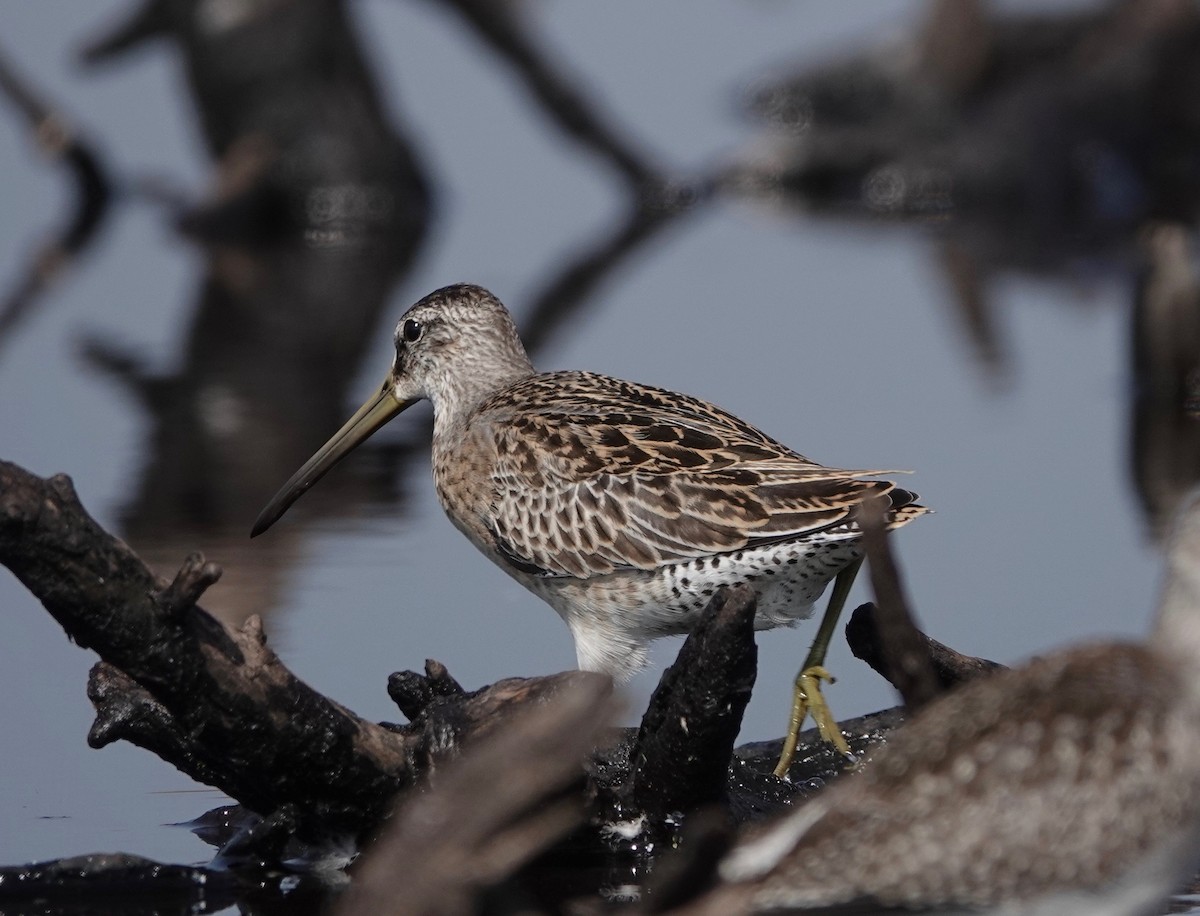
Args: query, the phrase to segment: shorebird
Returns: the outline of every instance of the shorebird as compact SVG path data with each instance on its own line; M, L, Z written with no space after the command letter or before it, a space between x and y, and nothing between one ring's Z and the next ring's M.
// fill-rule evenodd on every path
M1155 627L1145 644L1107 643L1063 650L970 683L926 706L853 776L775 822L748 834L729 852L718 868L727 884L685 911L693 916L847 906L865 914L883 907L1058 916L1125 916L1165 912L1164 901L1200 865L1200 491L1195 491L1174 525Z
M258 517L251 536L260 534L345 455L394 416L424 397L433 403L432 467L438 499L449 518L489 559L556 610L573 634L579 666L625 680L644 665L650 640L688 631L720 584L748 583L758 594L757 628L771 628L805 619L830 580L838 578L826 615L796 685L788 742L791 749L806 711L812 713L825 738L849 753L820 693L824 654L861 557L855 513L862 498L875 493L890 499L888 522L894 528L929 510L892 482L867 478L887 472L843 470L818 465L718 407L682 394L583 371L535 373L508 311L496 297L476 285L456 285L437 290L410 307L395 326L395 361L381 387L279 491Z

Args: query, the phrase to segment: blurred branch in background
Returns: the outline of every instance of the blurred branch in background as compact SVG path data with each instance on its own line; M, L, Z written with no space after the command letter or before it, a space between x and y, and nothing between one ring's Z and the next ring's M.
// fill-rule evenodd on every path
M1129 461L1135 489L1141 504L1148 533L1153 541L1160 540L1183 497L1200 481L1200 274L1195 231L1177 223L1159 223L1148 226L1141 235L1142 268L1132 305L1131 349L1132 380Z
M29 255L27 265L9 291L0 295L0 349L4 346L14 329L33 308L38 299L87 247L96 236L109 209L112 191L101 157L93 145L68 123L66 116L46 102L17 71L6 53L0 48L0 93L17 110L36 144L48 158L65 164L70 174L75 197L72 211L62 227Z
M531 37L532 28L522 18L521 3L510 0L434 0L463 17L479 37L495 51L513 70L548 116L564 133L605 161L628 182L633 194L654 193L662 181L662 172L653 165L647 153L640 150L588 96L576 80Z
M698 181L692 184L659 187L657 195L641 194L633 200L623 219L616 224L610 233L601 235L578 251L559 272L544 280L540 289L531 296L531 305L523 322L522 337L529 352L534 354L595 294L598 287L656 236L685 217L694 216L698 209L712 199L715 185L712 181Z
M1120 0L1067 11L1010 12L978 0L939 0L928 5L925 21L900 42L889 42L784 76L765 75L748 95L747 109L765 128L765 140L745 158L726 185L736 193L823 214L919 223L941 239L940 261L956 316L980 363L993 374L1006 370L1008 354L989 294L991 280L1004 271L1060 278L1101 265L1118 272L1128 269L1138 231L1147 221L1167 219L1194 226L1200 199L1200 12L1191 0Z
M151 39L166 40L181 54L201 126L218 168L211 199L179 215L179 227L208 248L210 270L200 296L182 370L171 379L136 379L119 347L93 339L85 352L139 390L156 392L146 403L155 419L152 452L137 495L126 511L127 532L135 543L167 558L185 548L194 531L228 540L226 591L246 579L245 608L270 606L262 591L280 577L261 573L265 551L259 551L251 575L241 576L232 545L243 535L245 506L259 504L326 430L336 426L360 359L394 284L403 278L421 246L432 211L430 184L404 132L387 123L374 82L349 22L353 7L334 0L295 0L241 8L241 15L212 18L169 0L150 0L83 52L87 62L102 63ZM711 183L669 181L530 36L529 26L511 5L444 0L517 73L552 122L624 177L628 214L613 230L584 245L574 260L544 282L531 307L529 347L535 352L616 268L664 229L711 197ZM362 501L351 475L339 475L344 486L327 491L317 514L354 512ZM393 479L395 463L409 449L388 451L375 480ZM276 541L280 573L294 562L294 550ZM175 531L168 544L162 544L162 531Z
M111 61L150 40L163 41L181 57L192 102L216 169L209 197L173 214L178 227L207 253L207 269L196 296L181 367L168 377L151 378L114 343L93 338L84 345L85 357L133 390L152 418L149 453L135 494L123 511L125 534L155 563L167 564L201 538L227 568L219 603L232 621L271 607L298 555L304 528L295 526L251 558L241 549L252 512L339 421L365 351L377 331L394 290L408 275L424 246L434 214L433 188L408 132L387 112L351 22L353 7L335 0L287 0L266 4L230 4L219 17L215 7L151 0L82 53L92 65ZM308 516L351 515L367 503L400 501L394 470L403 450L376 447L370 474L341 475Z
M1134 298L1132 330L1132 367L1138 397L1182 407L1200 391L1200 273L1197 268L1196 240L1190 228L1177 223L1156 223L1146 227L1140 237L1143 266Z
M460 15L476 34L513 70L551 122L571 139L609 165L625 180L628 204L624 217L605 233L580 246L564 267L540 280L522 324L525 345L532 355L594 295L600 284L667 227L711 200L717 182L712 178L678 179L637 145L616 119L602 110L573 75L533 38L533 28L524 19L520 3L510 0L434 0Z

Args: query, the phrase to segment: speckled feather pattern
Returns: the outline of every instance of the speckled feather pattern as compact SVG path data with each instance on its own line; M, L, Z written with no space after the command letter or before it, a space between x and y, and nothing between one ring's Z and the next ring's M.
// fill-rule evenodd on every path
M474 420L489 427L495 492L490 522L498 539L513 554L548 574L584 578L623 568L653 570L682 561L738 550L768 540L813 537L845 525L864 496L894 490L890 482L859 479L875 471L847 471L823 467L784 447L726 412L693 398L592 373L558 372L535 376L498 393L482 404ZM900 490L898 504L908 504L912 497Z
M441 289L414 306L398 323L396 375L414 381L402 396L424 395L435 403L433 466L438 497L451 520L500 566L553 606L573 630L581 666L625 678L643 664L646 642L660 635L685 632L718 585L749 582L760 594L759 627L787 624L806 617L827 583L858 555L855 511L867 494L885 494L891 501L890 525L898 526L927 511L910 492L871 477L879 471L830 469L809 460L724 410L693 397L588 372L534 373L507 311L493 296L474 286ZM400 331L411 318L426 329L419 343L408 344Z
M869 899L885 905L989 906L1092 891L1103 900L1119 876L1151 854L1166 858L1167 881L1195 856L1200 805L1200 706L1183 702L1185 670L1148 647L1118 644L1081 648L1051 655L968 685L927 707L858 773L796 813L746 838L722 868L727 879L743 879L707 905L726 912L759 911ZM1155 886L1148 892L1151 906L1163 890Z

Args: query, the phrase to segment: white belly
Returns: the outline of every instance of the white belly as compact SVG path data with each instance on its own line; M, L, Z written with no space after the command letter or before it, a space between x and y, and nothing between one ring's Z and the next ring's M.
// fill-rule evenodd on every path
M776 544L713 557L707 557L650 571L625 570L586 579L563 577L542 578L513 572L515 578L553 607L570 627L575 640L580 669L606 672L621 681L629 678L645 664L647 644L658 637L689 632L717 589L723 585L748 584L758 595L755 629L789 626L811 616L815 602L838 572L861 554L855 533L834 540Z

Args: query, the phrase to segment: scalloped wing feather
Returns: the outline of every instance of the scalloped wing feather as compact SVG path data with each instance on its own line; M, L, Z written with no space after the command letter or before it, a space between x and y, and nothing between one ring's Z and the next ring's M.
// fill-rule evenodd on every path
M589 577L627 568L647 570L705 556L739 550L762 541L801 538L843 527L851 534L856 507L868 493L888 494L892 501L891 525L900 525L926 510L914 503L915 496L887 481L860 479L882 472L826 468L787 448L733 415L695 398L589 373L569 372L533 377L482 408L497 453L492 475L495 491L488 525L504 554L547 575Z

